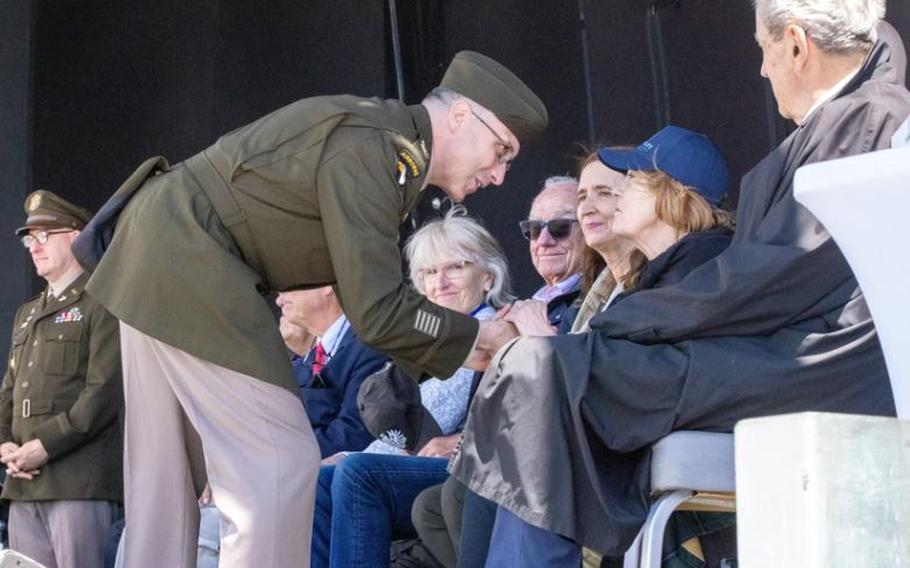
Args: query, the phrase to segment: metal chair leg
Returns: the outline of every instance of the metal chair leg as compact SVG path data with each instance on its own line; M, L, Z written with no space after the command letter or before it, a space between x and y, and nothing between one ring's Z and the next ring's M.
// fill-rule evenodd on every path
M666 525L670 517L679 505L693 496L695 492L688 490L678 490L661 495L652 505L646 522L640 534L641 541L640 550L640 568L661 568L663 537Z

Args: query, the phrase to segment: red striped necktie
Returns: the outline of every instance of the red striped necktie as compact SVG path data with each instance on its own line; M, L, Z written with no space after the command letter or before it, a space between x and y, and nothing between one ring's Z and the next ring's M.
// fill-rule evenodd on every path
M315 352L312 367L313 376L319 375L324 368L328 360L327 354L321 342L318 342L315 347Z

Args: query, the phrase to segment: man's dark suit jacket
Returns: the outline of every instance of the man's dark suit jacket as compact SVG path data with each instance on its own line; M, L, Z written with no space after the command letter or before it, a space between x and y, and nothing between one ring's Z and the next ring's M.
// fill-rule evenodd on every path
M302 362L293 366L300 390L299 394L303 401L323 458L341 451L356 451L364 449L374 438L367 430L361 419L357 405L357 396L361 383L371 374L379 370L389 357L368 347L358 337L350 327L320 375L314 379L312 372L312 350Z

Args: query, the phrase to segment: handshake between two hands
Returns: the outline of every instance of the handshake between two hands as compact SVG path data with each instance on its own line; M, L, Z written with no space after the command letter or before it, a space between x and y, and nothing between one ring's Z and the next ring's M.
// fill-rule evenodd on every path
M523 300L503 307L492 320L480 321L478 337L473 350L468 357L464 366L479 371L485 370L495 354L501 347L517 336L542 336L556 335L556 330L549 322L546 303L533 300Z

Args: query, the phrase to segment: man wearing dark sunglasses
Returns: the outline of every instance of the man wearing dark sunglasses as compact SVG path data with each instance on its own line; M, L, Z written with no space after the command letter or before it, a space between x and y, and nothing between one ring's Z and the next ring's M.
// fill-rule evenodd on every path
M533 265L546 284L533 295L532 300L548 303L548 315L551 325L560 326L568 309L579 294L582 255L585 244L576 218L577 198L577 182L573 178L561 176L547 178L542 189L533 201L528 218L518 223L523 235L529 242L529 249Z

